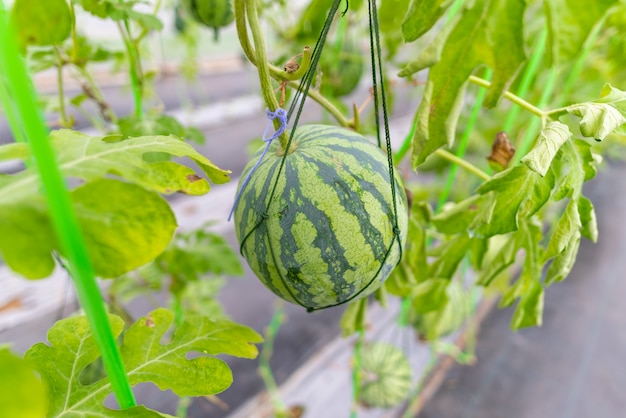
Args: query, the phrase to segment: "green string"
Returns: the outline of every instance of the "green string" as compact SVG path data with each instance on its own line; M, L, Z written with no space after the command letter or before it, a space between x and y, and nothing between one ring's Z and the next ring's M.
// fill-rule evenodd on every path
M4 2L0 1L0 66L6 81L6 87L11 87L13 92L4 92L4 97L13 97L15 108L14 117L19 121L31 146L35 165L39 173L50 211L52 221L64 254L68 261L70 273L74 281L79 299L87 317L103 360L113 390L121 408L126 408L136 405L134 397L126 375L101 296L95 280L95 275L64 182L48 140L48 133L37 105L35 93L24 62L18 51L16 41L7 21Z

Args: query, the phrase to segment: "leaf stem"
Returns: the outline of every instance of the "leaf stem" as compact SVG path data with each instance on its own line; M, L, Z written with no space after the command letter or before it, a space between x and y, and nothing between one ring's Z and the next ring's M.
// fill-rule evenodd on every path
M143 28L142 32L140 33L134 41L135 45L139 45L137 44L150 32L148 28ZM156 17L161 6L162 0L156 0L156 3L154 7L153 12L152 14Z
M276 336L285 318L284 303L282 300L277 300L276 307L272 318L266 329L264 337L264 341L259 358L259 372L263 380L271 399L274 409L274 415L277 417L288 417L288 411L285 405L281 399L277 385L271 369L270 361Z
M492 179L489 175L474 165L463 159L458 157L450 152L443 149L439 149L434 152L438 156L458 165L482 179L486 181Z
M77 58L77 52L78 40L76 28L76 19L74 6L73 1L69 1L69 8L72 22L71 25L72 50L71 59L72 62L76 62Z
M352 121L345 117L341 111L333 104L321 94L315 90L309 89L308 96L319 104L327 110L337 121L341 126L346 127L352 127L353 124ZM299 88L299 83L295 81L290 81L287 85L292 88L297 89Z
M539 108L526 101L514 94L508 91L504 91L504 97L528 111L534 114L540 118L545 117L546 113ZM491 84L490 82L481 78L472 75L469 77L469 81L475 84L485 88L490 88Z
M463 157L467 148L471 134L477 121L487 90L482 88L478 92L462 136L456 154L457 157L464 160ZM447 200L451 192L454 182L458 167L458 165L452 165L449 170L445 185L435 209L437 213ZM485 72L485 79L489 80L492 75L492 70L488 68Z
M350 414L350 418L357 418L361 395L360 391L361 385L362 361L362 350L364 342L364 331L361 327L357 332L357 337L354 349L354 361L352 377L353 397Z
M106 101L102 92L89 72L84 67L77 65L73 66L83 78L83 81L87 83L83 85L83 91L91 98L95 101L100 109L101 114L104 120L115 123L117 119L117 116L111 107Z
M61 120L60 123L63 128L70 128L71 126L68 119L66 111L65 98L63 79L63 59L60 52L55 46L54 50L57 62L56 61L57 73L57 85L59 105L59 112Z
M129 66L129 71L134 101L134 110L135 116L139 119L141 119L143 115L142 100L143 93L142 84L139 73L138 61L139 59L137 55L136 46L131 37L129 24L127 19L125 19L123 27L120 21L116 22L127 51Z

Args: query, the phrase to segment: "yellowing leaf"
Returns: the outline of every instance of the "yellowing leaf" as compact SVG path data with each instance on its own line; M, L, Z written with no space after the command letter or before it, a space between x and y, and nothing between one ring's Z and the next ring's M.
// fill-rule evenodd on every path
M134 138L111 143L111 138L90 137L77 132L63 130L54 132L50 138L61 170L65 177L88 181L70 193L97 274L102 277L117 276L142 265L157 257L166 247L177 224L169 206L156 192L169 193L180 191L190 194L201 194L209 191L209 183L195 174L193 170L175 162L148 163L143 157L150 152L163 152L180 157L186 156L194 159L214 183L228 181L228 172L220 169L188 145L174 137L159 136ZM14 174L0 176L0 253L9 267L28 278L46 278L54 268L52 250L61 251L51 226L46 204L40 190L38 174L33 166ZM10 144L0 147L0 159L28 159L28 148L23 144ZM124 183L110 178L114 174L137 184Z
M7 348L0 348L0 410L3 417L36 418L41 418L45 416L48 404L48 393L40 378L36 375L34 370L26 361L10 352Z
M148 191L139 186L110 179L101 179L85 184L69 193L96 274L101 277L116 277L151 261L167 247L176 227L175 217L167 202L155 192ZM63 254L63 250L59 247L43 197L36 195L11 204L0 204L0 253L9 267L27 278L43 278L48 276L54 269L53 250Z
M64 41L70 34L72 23L72 18L68 4L65 0L15 0L11 12L11 22L16 31L17 39L22 46L33 45L43 46L47 45L58 44Z
M183 324L176 329L169 343L162 343L165 334L173 324L173 314L161 307L135 322L124 334L121 355L129 381L133 385L143 382L153 382L162 390L169 389L180 396L204 396L218 393L226 389L232 382L232 373L224 361L213 356L224 354L253 359L257 354L257 349L253 344L261 341L261 336L247 327L229 322L213 322L198 316L188 316ZM105 378L90 384L81 384L80 375L84 368L99 358L98 349L85 317L79 316L58 321L49 331L48 338L50 345L39 343L30 348L24 357L33 364L50 387L51 399L47 417L76 416L139 417L160 417L164 415L143 407L138 407L117 411L106 408L103 403L112 390L109 381ZM115 337L121 334L123 326L122 318L110 315L110 319ZM186 358L190 353L200 353L200 357Z

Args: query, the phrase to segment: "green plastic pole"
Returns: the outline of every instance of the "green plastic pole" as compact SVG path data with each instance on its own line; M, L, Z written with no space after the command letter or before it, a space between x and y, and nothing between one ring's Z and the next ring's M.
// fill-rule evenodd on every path
M547 37L547 28L544 27L536 44L528 64L522 76L519 87L516 93L517 96L524 98L527 94L532 81L537 73L545 50ZM513 124L521 110L519 106L514 105L509 112L503 128L504 132L510 132Z
M24 130L25 137L29 141L34 159L34 165L39 172L43 188L48 204L52 221L77 291L78 297L84 310L102 356L103 362L117 400L121 408L127 408L136 405L132 391L126 375L100 292L95 280L95 274L84 243L83 236L74 213L66 187L48 140L48 133L36 101L35 93L24 62L19 53L12 29L9 25L3 0L0 2L0 77L5 77L6 85L0 88L12 88L12 92L4 91L3 96L12 98L15 109L15 114Z

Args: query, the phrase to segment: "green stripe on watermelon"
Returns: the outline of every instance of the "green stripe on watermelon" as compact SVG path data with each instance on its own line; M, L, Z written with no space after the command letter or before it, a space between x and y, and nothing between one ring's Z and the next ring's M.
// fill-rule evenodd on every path
M243 254L252 269L266 286L278 296L311 309L318 309L343 303L355 297L364 297L380 286L398 262L406 238L407 220L406 198L400 179L396 175L396 202L398 210L398 224L401 234L397 240L394 231L394 217L386 155L362 136L346 129L320 125L301 126L294 136L292 147L276 185L276 191L268 205L282 157L278 140L273 143L266 157L252 175L235 210L236 230ZM260 150L243 171L242 179L246 177L261 154Z

